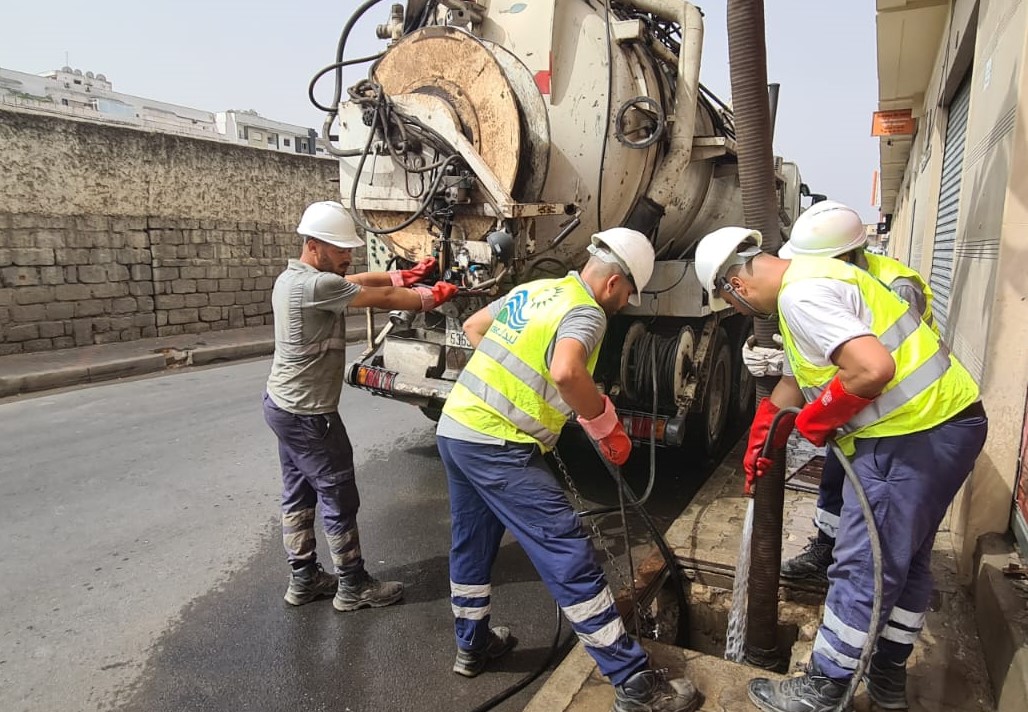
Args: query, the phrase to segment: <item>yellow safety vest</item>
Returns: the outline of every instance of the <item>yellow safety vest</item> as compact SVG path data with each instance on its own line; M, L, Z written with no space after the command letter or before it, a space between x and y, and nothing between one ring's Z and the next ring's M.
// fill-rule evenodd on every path
M827 278L856 285L872 315L871 331L892 355L896 364L895 374L876 399L841 428L838 441L844 452L853 454L855 438L872 438L902 435L929 429L943 422L979 399L979 390L973 378L910 306L869 274L854 266L832 258L798 257L792 260L783 277L781 289L806 279ZM795 378L808 404L818 397L839 370L836 365L819 366L808 361L798 349L786 319L780 315L779 324L787 356Z
M581 306L600 307L574 274L560 279L539 280L525 284L512 291L455 384L443 408L443 413L472 430L508 441L538 444L545 452L553 448L570 414L570 409L561 398L546 363L546 354L563 318L571 309ZM596 363L599 349L598 345L588 357L587 370L592 373Z
M933 297L932 291L921 275L915 270L892 258L865 252L864 256L868 264L868 272L877 278L887 286L892 287L893 283L899 279L907 279L919 287L924 296L925 302L925 310L921 317L932 329L936 333L938 333L931 308Z

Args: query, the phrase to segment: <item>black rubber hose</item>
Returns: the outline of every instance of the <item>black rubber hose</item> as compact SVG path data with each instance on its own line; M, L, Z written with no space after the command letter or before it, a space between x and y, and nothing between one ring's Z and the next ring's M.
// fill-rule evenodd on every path
M618 467L603 457L596 442L588 438L597 455L604 464L609 473L623 492L629 505L638 513L650 532L668 568L679 609L679 614L675 640L675 645L688 648L688 610L683 580L677 562L666 541L628 483L623 478ZM632 593L634 598L634 581ZM626 555L631 556L630 550Z
M314 93L317 82L327 73L334 70L340 70L345 67L375 61L383 56L385 52L377 54L333 63L323 68L316 73L309 82L308 91L308 96L312 105L322 111L334 114L338 108L338 103L332 107L322 105L317 101Z
M541 665L535 670L525 676L520 680L472 710L471 712L487 712L523 689L530 684L549 668L556 658L557 654L563 646L560 645L560 640L562 628L563 615L559 605L555 604L556 614L556 620L553 637L548 655Z
M866 493L850 462L834 439L829 439L829 444L843 468L848 479L856 494L864 519L872 551L874 594L869 629L856 669L845 694L834 710L838 712L846 712L867 669L877 641L882 609L883 585L883 564L880 537ZM800 408L786 407L774 416L761 456L767 458L772 455L772 435L776 432L780 419L787 413L799 414Z

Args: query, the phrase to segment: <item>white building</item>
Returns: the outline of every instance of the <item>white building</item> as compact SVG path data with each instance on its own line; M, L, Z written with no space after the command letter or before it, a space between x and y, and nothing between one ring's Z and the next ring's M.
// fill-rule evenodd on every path
M234 137L238 142L254 147L313 155L326 153L319 144L316 130L272 120L262 117L254 111L227 110L216 114L215 123L219 133L228 137Z
M63 114L89 120L130 126L153 131L235 143L268 150L313 155L327 155L314 129L271 120L260 116L254 111L228 111L215 113L113 91L112 82L103 75L66 67L39 75L25 73L0 67L0 105L21 110Z

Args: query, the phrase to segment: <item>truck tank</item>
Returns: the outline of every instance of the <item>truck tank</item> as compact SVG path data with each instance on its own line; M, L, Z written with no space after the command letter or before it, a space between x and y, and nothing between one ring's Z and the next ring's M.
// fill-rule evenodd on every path
M626 224L652 237L658 261L641 306L628 308L610 323L597 374L598 385L612 395L632 436L646 439L656 428L665 444L680 444L690 421L700 422L704 444L714 447L731 411L747 408L749 385L736 353L750 326L743 319L711 312L691 271L691 248L708 231L743 222L731 109L703 88L699 80L704 23L699 9L682 0L631 0L610 3L609 15L603 2L412 0L406 7L394 6L378 37L390 40L386 50L330 113L326 126L338 121L338 142L328 146L340 158L342 202L353 211L369 236L369 269L436 256L446 279L466 289L461 298L428 315L392 314L387 329L347 372L350 384L411 402L434 416L470 353L460 328L461 319L518 283L541 277L561 275L585 263L590 236L599 229ZM794 165L779 162L779 192L784 226L799 212L799 174ZM648 396L655 381L660 393L657 403Z

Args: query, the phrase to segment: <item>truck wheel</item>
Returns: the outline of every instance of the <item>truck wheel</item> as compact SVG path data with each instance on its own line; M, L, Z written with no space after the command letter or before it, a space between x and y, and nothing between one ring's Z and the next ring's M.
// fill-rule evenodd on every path
M700 443L708 455L712 456L716 454L723 438L729 414L733 409L732 404L733 382L735 374L729 338L723 328L718 328L713 337L711 368L704 389L699 431Z
M732 399L733 407L732 418L735 423L744 425L748 427L753 416L755 404L755 390L756 382L743 361L741 353L742 346L748 337L753 333L752 326L743 332L742 337L732 354L736 372L736 377L733 382L733 390Z

